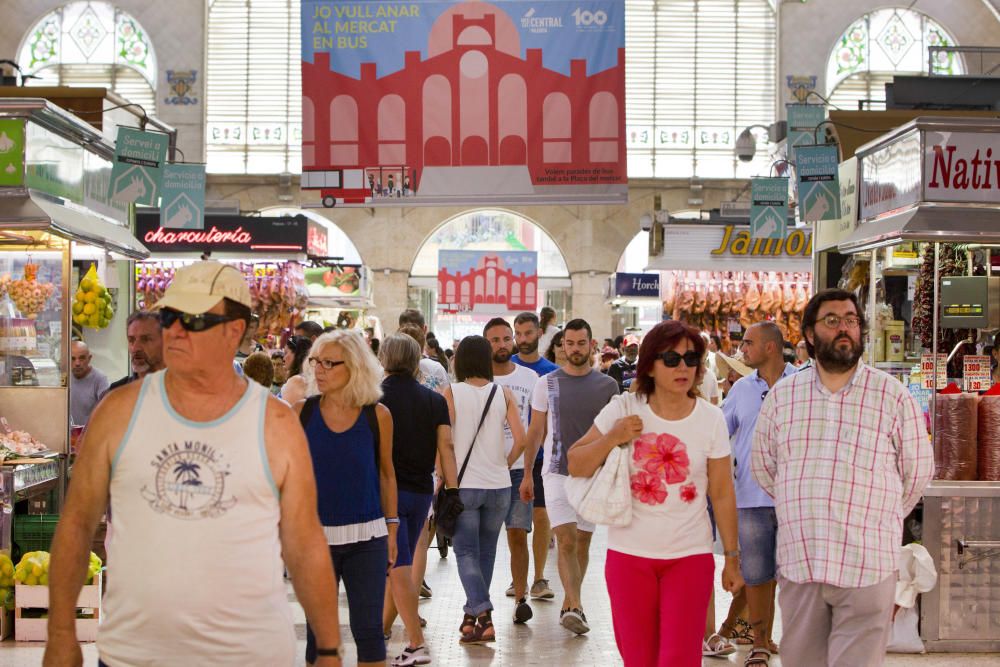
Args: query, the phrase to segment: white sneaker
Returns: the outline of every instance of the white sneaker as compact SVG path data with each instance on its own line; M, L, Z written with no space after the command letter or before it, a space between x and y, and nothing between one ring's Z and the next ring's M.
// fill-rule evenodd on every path
M423 665L432 663L430 653L426 646L421 646L414 648L405 647L400 655L393 659L391 663L392 667L407 667L413 665Z
M737 650L735 645L727 639L715 633L710 636L707 640L703 640L703 656L710 657L723 657L733 654Z
M591 631L584 614L579 608L574 608L561 611L560 616L560 624L565 628L578 635L584 634Z

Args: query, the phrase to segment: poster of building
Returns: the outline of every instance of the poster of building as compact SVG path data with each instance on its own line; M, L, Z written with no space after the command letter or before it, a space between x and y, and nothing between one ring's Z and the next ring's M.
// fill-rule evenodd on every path
M438 288L438 309L447 312L466 312L492 314L537 310L537 251L483 251L439 250Z
M575 203L625 203L626 197L624 4L620 0L452 2L426 0L415 2L366 2L334 0L302 0L303 189L318 190L324 206L354 204L405 205Z

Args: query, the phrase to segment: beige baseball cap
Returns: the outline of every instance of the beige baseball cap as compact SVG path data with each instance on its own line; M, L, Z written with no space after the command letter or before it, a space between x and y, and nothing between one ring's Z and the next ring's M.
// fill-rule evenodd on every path
M195 315L205 313L225 298L252 308L251 293L242 272L236 267L212 260L203 260L177 270L163 297L152 306L151 310L169 308Z

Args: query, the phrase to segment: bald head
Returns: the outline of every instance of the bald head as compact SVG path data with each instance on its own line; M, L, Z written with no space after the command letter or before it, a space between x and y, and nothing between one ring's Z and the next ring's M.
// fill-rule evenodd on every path
M77 379L82 379L88 375L91 369L91 355L88 347L84 341L74 341L71 345L71 369L73 376Z
M744 335L741 345L741 350L743 354L743 360L750 368L759 369L767 366L774 367L783 365L783 336L779 328L772 322L766 321L754 324L749 327Z

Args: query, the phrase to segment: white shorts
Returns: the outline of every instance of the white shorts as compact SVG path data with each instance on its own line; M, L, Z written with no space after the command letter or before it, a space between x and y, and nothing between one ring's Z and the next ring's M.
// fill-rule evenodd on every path
M552 528L567 524L575 523L578 530L594 533L596 526L578 516L575 510L568 501L565 489L565 483L567 476L556 473L544 473L543 478L546 506L545 506Z

